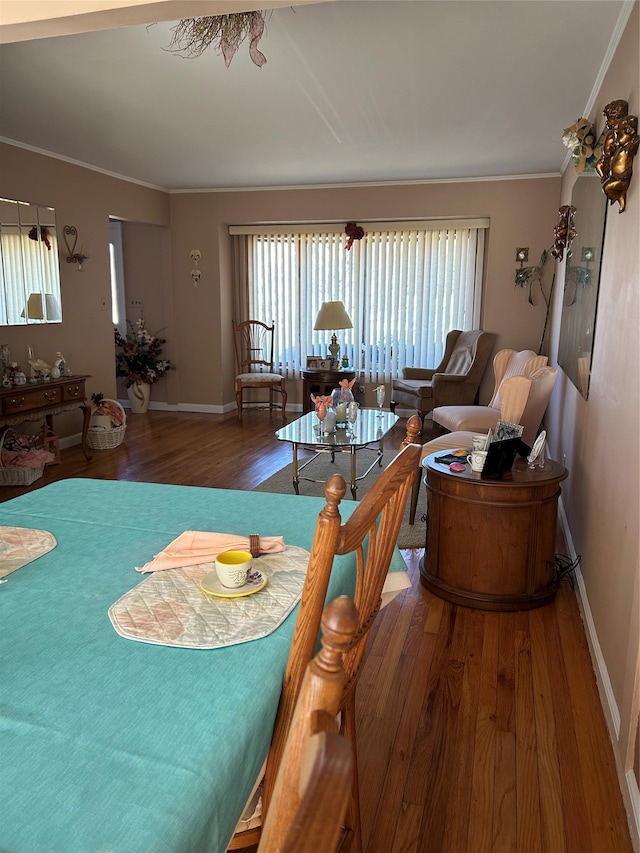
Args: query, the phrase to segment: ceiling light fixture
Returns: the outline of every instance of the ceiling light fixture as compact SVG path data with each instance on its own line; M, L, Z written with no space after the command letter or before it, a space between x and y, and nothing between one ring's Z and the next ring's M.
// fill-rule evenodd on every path
M249 54L254 64L260 67L267 62L266 58L257 47L265 28L265 13L261 11L251 11L202 18L182 19L172 30L173 34L168 50L181 54L186 58L197 58L212 45L217 52L222 53L227 69L230 64L241 43L248 37L250 38Z

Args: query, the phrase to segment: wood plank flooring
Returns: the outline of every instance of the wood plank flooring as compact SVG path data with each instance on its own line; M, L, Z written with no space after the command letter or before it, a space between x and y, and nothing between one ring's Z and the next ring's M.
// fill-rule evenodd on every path
M414 584L381 612L374 627L358 691L358 751L365 853L503 853L630 853L632 848L610 746L576 598L569 584L563 584L554 602L527 613L492 613L457 607L434 596L418 583L420 551L405 551L404 555ZM125 443L115 450L97 451L88 463L77 446L62 451L62 465L49 467L31 487L0 487L0 502L67 476L135 480L215 487L251 489L290 461L290 446L276 441L272 433L281 425L280 414L253 410L239 426L234 416L155 412L129 417ZM405 431L403 421L394 430L386 446L397 449Z

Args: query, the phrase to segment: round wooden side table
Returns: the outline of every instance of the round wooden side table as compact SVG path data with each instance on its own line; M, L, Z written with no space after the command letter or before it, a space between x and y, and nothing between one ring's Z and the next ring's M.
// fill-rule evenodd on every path
M447 466L434 461L445 452L439 451L423 459L428 504L425 558L420 563L421 582L435 594L454 603L481 609L506 611L531 609L551 601L557 589L555 550L558 499L560 494L560 482L568 476L565 467L548 459L543 468L529 469L525 459L519 458L501 480L483 479L466 464L464 473L452 473Z

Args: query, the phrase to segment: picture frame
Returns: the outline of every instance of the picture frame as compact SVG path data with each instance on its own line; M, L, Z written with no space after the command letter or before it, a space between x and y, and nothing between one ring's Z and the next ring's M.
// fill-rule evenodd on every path
M510 439L521 438L525 427L523 425L511 423L503 420L498 420L495 429L495 431L491 439L492 442L504 441Z
M306 369L311 370L318 369L318 357L308 356L306 358Z

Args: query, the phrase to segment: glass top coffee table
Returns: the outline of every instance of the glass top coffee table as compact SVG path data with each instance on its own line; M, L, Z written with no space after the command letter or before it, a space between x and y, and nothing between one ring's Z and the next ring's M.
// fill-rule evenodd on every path
M330 453L333 461L336 452L350 452L350 488L353 499L357 500L357 482L367 476L376 464L381 465L383 456L383 439L399 419L398 416L388 411L364 408L358 410L358 417L355 424L347 424L349 428L338 426L334 434L324 434L315 411L306 414L275 432L277 440L291 442L293 454L292 466L293 486L296 494L299 494L299 481L324 482L312 478L300 476L300 472L321 453ZM356 460L357 451L362 449L373 451L375 456L372 462L363 474L357 477ZM310 449L315 453L311 458L299 465L298 452L299 447Z

